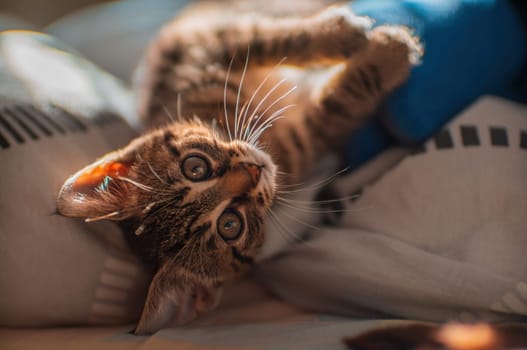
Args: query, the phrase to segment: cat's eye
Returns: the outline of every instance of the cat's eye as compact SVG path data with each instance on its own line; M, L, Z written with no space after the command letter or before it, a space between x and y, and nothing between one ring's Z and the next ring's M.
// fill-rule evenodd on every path
M217 221L217 230L220 235L224 240L228 241L233 240L239 237L243 230L243 221L241 215L237 211L233 210L225 210L220 216Z
M192 181L202 181L210 177L210 168L209 164L205 159L200 156L192 155L186 158L185 158L182 164L182 169L183 175L187 178Z

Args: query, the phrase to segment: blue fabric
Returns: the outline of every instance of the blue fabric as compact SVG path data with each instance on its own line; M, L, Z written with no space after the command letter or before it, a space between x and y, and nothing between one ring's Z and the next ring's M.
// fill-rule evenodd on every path
M345 150L345 156L350 165L356 168L389 146L396 144L418 144L431 136L453 117L483 94L515 95L513 84L526 63L527 51L527 36L519 15L508 0L357 0L349 4L355 13L373 18L378 25L387 23L405 25L413 29L423 42L425 49L422 64L414 68L409 81L389 98L385 106L386 112L376 118L352 136Z

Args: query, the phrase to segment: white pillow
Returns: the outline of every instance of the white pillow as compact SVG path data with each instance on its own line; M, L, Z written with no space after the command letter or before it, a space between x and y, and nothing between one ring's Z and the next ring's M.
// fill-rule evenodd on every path
M111 223L89 223L54 215L56 195L63 181L70 175L102 154L126 143L136 134L120 115L133 122L134 118L132 101L126 88L118 81L73 53L52 38L38 33L6 32L0 35L0 267L0 324L6 326L35 326L124 323L135 321L141 310L150 274L129 251L118 228Z
M495 97L484 97L464 111L419 150L393 166L394 155L373 160L364 171L343 177L333 184L333 192L340 197L350 197L362 186L361 196L352 200L341 200L336 207L341 213L332 224L318 230L316 237L306 243L292 247L277 258L260 266L256 274L278 295L292 303L315 310L355 316L391 316L434 321L458 320L517 321L527 318L527 267L526 263L527 231L527 107ZM367 174L373 175L365 182Z

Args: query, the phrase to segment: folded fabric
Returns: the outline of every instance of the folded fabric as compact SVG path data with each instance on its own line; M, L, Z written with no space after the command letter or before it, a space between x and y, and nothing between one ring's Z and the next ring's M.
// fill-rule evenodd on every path
M119 229L110 222L87 223L54 215L55 199L63 181L79 168L99 156L128 142L136 134L119 116L133 117L129 93L120 82L73 53L53 38L42 34L26 32L3 32L0 37L0 267L0 326L34 326L108 324L132 322L138 317L148 285L149 271L129 250Z
M330 311L346 315L373 316L381 314L423 320L444 321L453 319L472 321L481 319L490 321L526 319L527 315L527 268L525 264L525 248L527 244L527 188L525 184L527 169L527 108L495 97L487 97L477 102L419 149L388 171L392 164L380 158L368 163L360 172L340 178L329 192L345 198L320 211L334 212L332 222L318 231L312 230L313 239L291 248L276 258L260 265L258 272L261 279L271 290L291 303L316 310ZM369 177L373 182L359 190L357 179L369 168L382 168L386 171L379 177ZM349 196L359 191L363 194L358 198Z
M182 7L191 0L123 0L119 1L106 1L81 9L54 22L43 30L51 34L77 50L90 60L115 76L127 82L131 80L133 71L139 63L149 42L163 24L172 19Z
M450 0L440 1L418 0L356 0L349 5L357 14L369 16L376 20L376 25L387 23L404 25L412 28L421 39L425 48L422 64L414 69L408 82L391 96L376 120L372 121L350 139L346 152L347 160L353 167L357 167L389 146L395 144L418 144L434 134L455 115L483 94L517 95L514 84L526 62L527 52L527 36L518 11L509 0Z

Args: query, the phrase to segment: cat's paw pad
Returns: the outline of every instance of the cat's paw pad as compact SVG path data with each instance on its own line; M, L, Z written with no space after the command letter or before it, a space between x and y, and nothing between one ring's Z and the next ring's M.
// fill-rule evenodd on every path
M372 45L376 45L378 49L392 54L394 59L400 58L402 59L406 59L413 65L419 64L424 52L423 46L417 37L413 35L409 28L402 26L397 26L383 25L373 29L369 34L369 38L372 42Z

